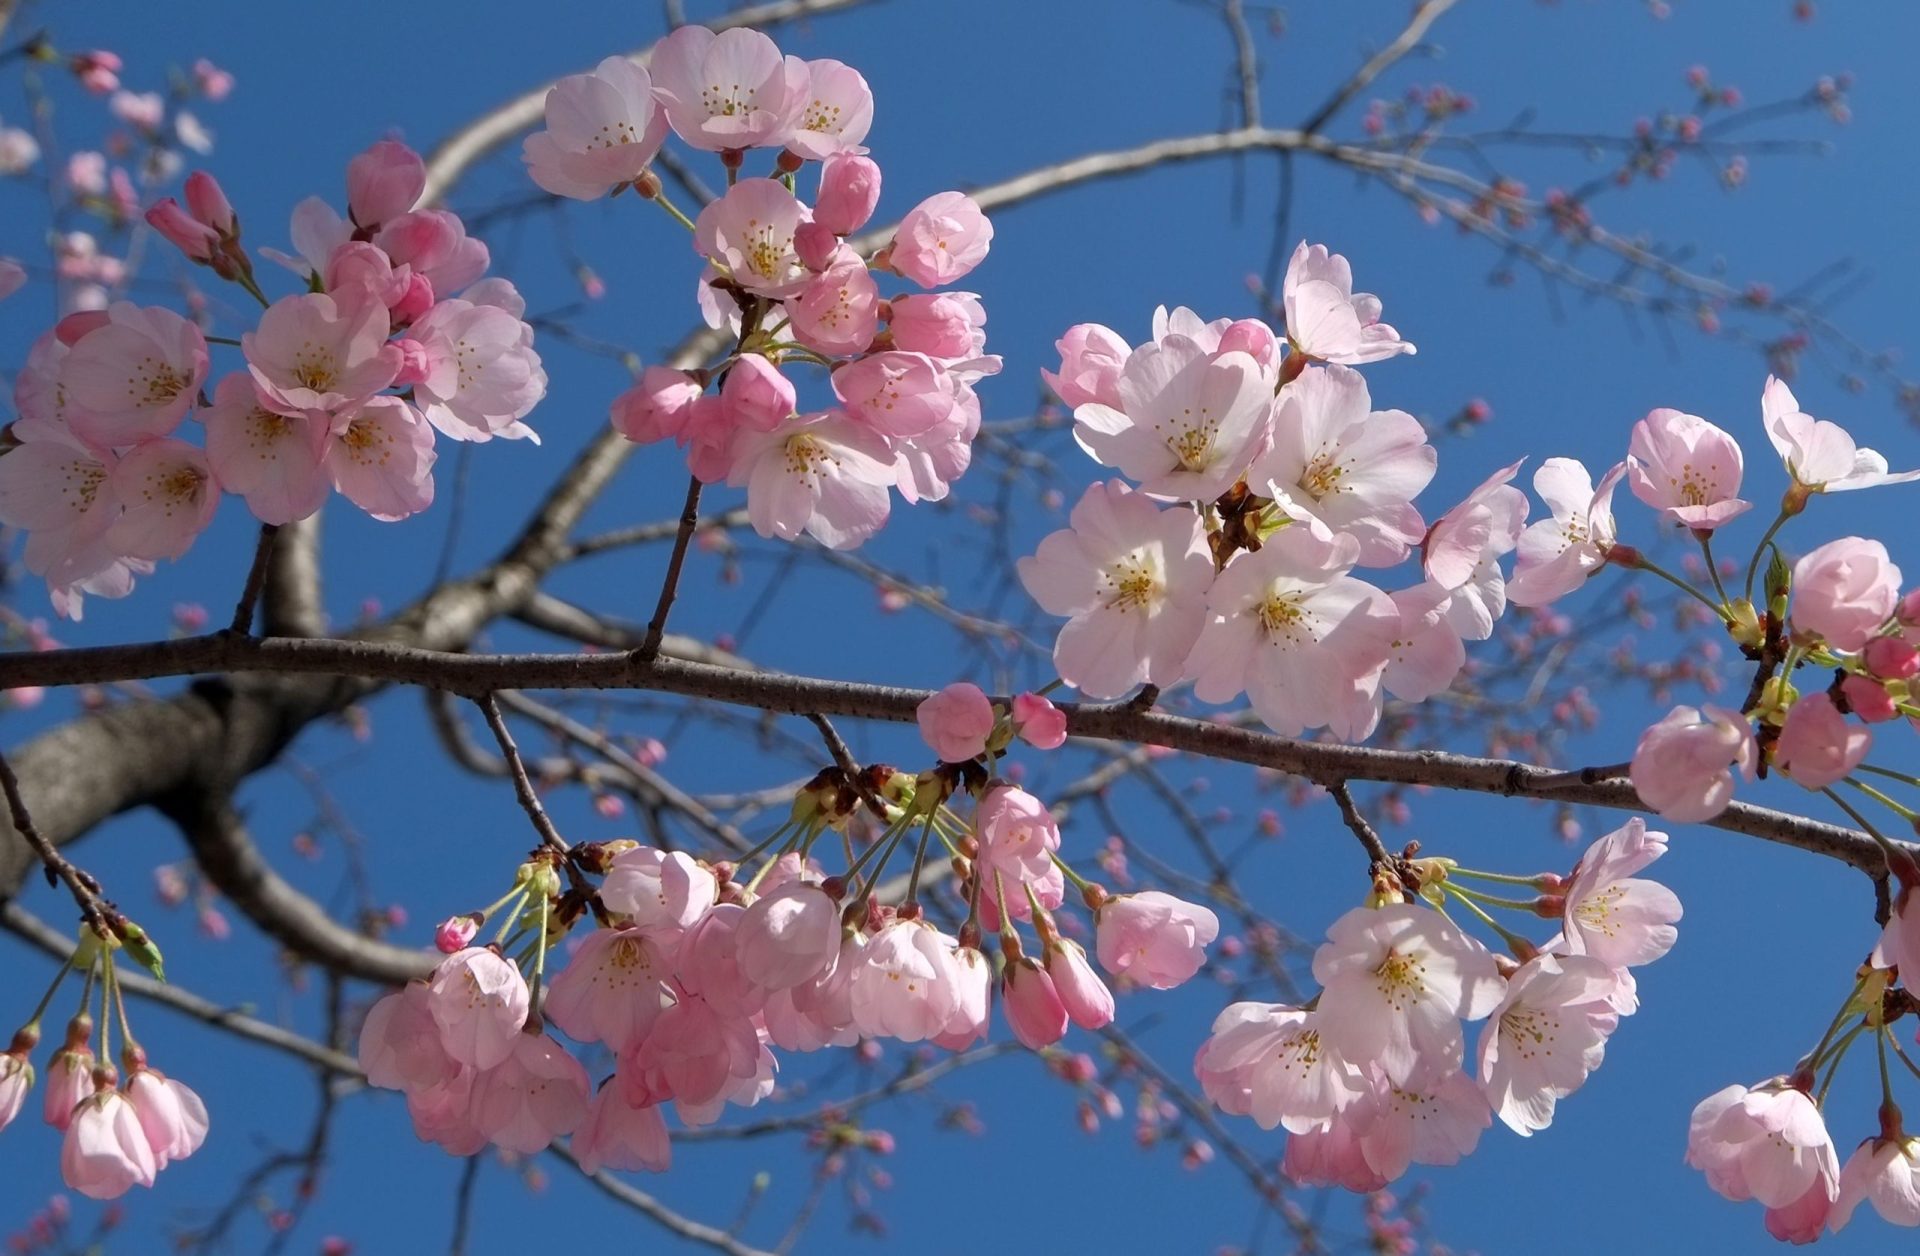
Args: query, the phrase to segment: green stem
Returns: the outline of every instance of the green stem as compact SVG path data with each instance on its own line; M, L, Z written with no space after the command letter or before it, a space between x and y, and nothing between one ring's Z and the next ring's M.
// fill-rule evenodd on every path
M663 191L657 193L650 199L657 204L685 228L690 231L695 230L695 223L666 197Z
M1529 914L1536 914L1534 901L1505 898L1488 894L1448 883L1442 883L1447 885L1448 890L1464 898L1488 905L1523 911Z
M1865 985L1866 976L1857 979L1842 1004L1814 1049L1806 1058L1806 1067L1814 1068L1837 1032L1848 1017Z
M1873 765L1863 763L1858 765L1855 770L1869 773L1899 781L1905 784L1913 786L1920 786L1920 777Z
M1539 889L1538 877L1490 872L1455 866L1448 870L1448 877L1463 876L1503 884L1528 887Z
M1853 1042L1867 1027L1863 1021L1845 1033L1833 1046L1829 1067L1815 1097L1816 1106L1823 1106L1827 1093L1836 1076L1838 1070Z
M1744 582L1744 596L1750 601L1759 565L1770 541L1791 516L1783 510L1775 518L1763 535L1756 547L1747 569Z
M1715 603L1687 581L1669 572L1642 556L1633 565L1634 569L1648 572L1666 581L1689 595L1714 612L1717 617L1725 621L1730 619L1730 613L1725 607Z
M1845 812L1871 837L1880 845L1888 857L1890 863L1898 859L1901 853L1895 845L1886 837L1860 812L1848 803L1829 786L1820 790Z
M1507 929L1501 925L1459 888L1444 882L1443 887L1486 925L1490 928L1511 948L1518 946L1527 950L1536 949L1529 940Z
M1909 822L1915 820L1920 814L1892 799L1878 790L1852 777L1847 777L1845 783L1881 803Z
M1697 534L1709 575L1723 606L1730 604L1732 600L1728 595L1717 569L1711 546L1711 533Z

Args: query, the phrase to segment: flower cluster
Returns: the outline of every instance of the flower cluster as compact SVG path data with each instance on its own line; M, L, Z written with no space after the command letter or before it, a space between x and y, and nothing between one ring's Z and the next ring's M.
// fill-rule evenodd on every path
M1296 1182L1370 1192L1396 1179L1413 1163L1447 1165L1471 1152L1494 1116L1524 1137L1550 1125L1559 1099L1578 1089L1601 1062L1608 1037L1639 1004L1631 968L1661 957L1673 946L1681 908L1671 890L1635 875L1666 851L1666 838L1637 819L1594 842L1568 878L1547 874L1529 879L1475 873L1443 859L1402 860L1367 905L1348 912L1332 925L1311 966L1323 990L1304 1006L1236 1002L1219 1015L1194 1064L1204 1092L1221 1110L1289 1131L1282 1169ZM1494 925L1516 958L1499 957L1437 909L1450 900L1492 923L1481 905L1518 907L1558 921L1561 932L1541 947ZM1547 892L1530 904L1497 899L1458 884L1475 875L1531 884ZM1469 1058L1461 1022L1487 1021Z
M266 251L301 277L305 290L269 303L242 246L240 219L212 176L198 171L186 181L184 206L167 197L147 211L148 223L193 261L247 290L264 308L258 323L238 338L213 341L239 349L243 362L211 385L210 339L197 324L166 309L123 302L70 314L37 340L15 384L14 447L0 461L0 521L27 531L25 565L46 580L61 614L78 618L84 594L123 597L157 560L179 558L211 521L223 491L238 494L261 523L277 526L310 516L334 490L377 519L400 520L432 502L435 434L470 441L533 436L522 420L544 394L546 382L518 293L503 279L484 279L489 252L450 212L417 208L427 177L422 159L402 145L386 140L353 159L348 168L348 217L314 197L295 209L291 232L298 257ZM204 429L204 445L181 439L189 415Z
M1381 316L1379 299L1355 291L1347 260L1303 243L1291 259L1283 296L1286 336L1255 320L1204 321L1185 308L1155 313L1152 341L1134 347L1103 325L1076 325L1058 342L1062 363L1047 382L1074 411L1076 438L1090 457L1126 477L1092 485L1073 509L1067 529L1051 534L1018 567L1023 584L1045 611L1068 618L1053 651L1060 677L1092 698L1116 698L1143 684L1163 687L1189 680L1202 700L1227 703L1243 693L1267 725L1288 735L1323 727L1351 740L1372 732L1386 694L1417 701L1448 687L1464 662L1463 639L1485 639L1504 604L1495 556L1510 550L1526 506L1496 482L1429 528L1412 502L1435 474L1437 458L1422 424L1404 411L1375 411L1366 380L1352 367L1415 351ZM1391 594L1352 573L1399 564L1425 545L1425 580Z
M436 941L447 955L430 978L383 997L366 1017L359 1057L373 1084L404 1092L417 1134L457 1155L491 1144L530 1153L565 1135L586 1168L665 1170L670 1159L665 1104L690 1126L712 1123L727 1105L753 1106L774 1090L779 1050L804 1052L878 1039L964 1050L987 1037L995 989L1013 1037L1036 1051L1060 1040L1070 1025L1100 1029L1116 1014L1112 987L1168 989L1196 975L1220 926L1210 910L1156 891L1114 896L1077 875L1060 856L1060 831L1043 802L989 770L1016 737L1045 748L1064 740L1063 716L1043 697L1029 693L1002 710L971 685L955 685L926 703L920 722L941 763L916 777L885 767L823 770L797 797L788 820L741 862L712 864L626 840L535 854L499 904L443 923ZM955 933L936 927L916 899L933 841L950 852L967 918ZM855 831L857 821L885 824L843 872L827 876L811 855L822 834ZM1070 881L1094 916L1094 948L1104 979L1059 914ZM875 896L882 876L901 847L914 852L905 902L886 906ZM604 1046L616 1063L598 1086L554 1030L579 1044ZM587 928L556 975L547 975L560 943L577 924ZM498 913L500 931L491 945L475 945L479 929ZM962 797L973 803L969 818L953 808ZM998 962L982 931L999 937Z
M62 1134L61 1174L68 1187L96 1200L116 1199L135 1185L151 1187L160 1171L200 1149L210 1127L207 1111L199 1096L188 1086L150 1066L147 1055L132 1036L115 969L114 951L124 944L112 936L115 930L140 949L150 946L136 925L114 916L112 929L83 931L79 957L59 971L26 1025L16 1031L6 1052L0 1054L0 1130L18 1117L37 1078L30 1056L41 1040L41 1018L69 973L83 968L87 974L78 1013L68 1021L62 1043L47 1064L42 1109L45 1123ZM112 1063L111 1029L117 1022L124 1040L118 1071ZM101 995L99 1025L86 1009L97 979ZM142 961L157 966L157 951L146 950Z
M652 365L612 406L612 425L636 444L674 440L697 479L746 489L749 518L760 535L791 540L805 532L832 549L855 547L885 524L894 490L910 503L942 499L967 467L982 414L974 385L1000 369L1000 358L985 354L985 311L973 293L940 290L967 275L987 254L993 228L973 200L955 191L929 197L905 215L892 239L868 259L848 239L869 222L880 196L882 172L862 144L873 118L873 97L862 75L842 62L787 57L761 32L684 26L660 43L645 67L615 56L590 73L562 78L547 95L546 128L525 140L524 156L533 181L556 195L590 200L632 188L682 221L704 266L696 292L709 325L731 331L735 344L722 360L695 370ZM649 167L670 131L692 148L718 154L727 172L727 191L691 219L673 207ZM830 383L833 404L802 413L792 369L818 367ZM773 150L767 175L741 178L748 149ZM796 196L797 176L817 162L818 190L811 205ZM877 275L901 276L924 291L883 295Z

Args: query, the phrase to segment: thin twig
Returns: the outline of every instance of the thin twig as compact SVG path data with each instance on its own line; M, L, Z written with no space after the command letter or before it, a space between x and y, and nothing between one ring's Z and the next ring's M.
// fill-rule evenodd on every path
M270 560L280 525L263 524L244 586L230 625L231 631L244 635L251 631L257 604L266 580Z
M702 487L699 477L690 476L687 493L664 580L654 613L647 627L645 638L636 652L636 657L643 662L652 662L658 655L668 616L675 598L686 554L698 522L698 511Z
M1437 19L1455 4L1457 0L1422 0L1412 15L1407 25L1393 41L1370 58L1302 125L1301 130L1309 134L1316 133L1330 121L1341 109L1362 92L1383 72L1414 49Z
M103 922L97 880L64 857L37 829L25 803L17 776L4 755L0 753L0 788L4 790L13 826L41 859L50 885L65 882L84 920L97 925Z
M544 843L562 852L569 850L569 845L559 833L538 797L494 694L490 692L477 701L502 752L519 801Z
M1379 836L1355 805L1346 781L1342 780L1334 782L1328 786L1328 791L1338 804L1344 822L1368 854L1374 869L1391 867L1391 857Z

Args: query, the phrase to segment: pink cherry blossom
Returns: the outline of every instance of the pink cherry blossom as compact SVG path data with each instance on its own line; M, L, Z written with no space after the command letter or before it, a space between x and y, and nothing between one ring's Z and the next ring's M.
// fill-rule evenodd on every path
M761 1047L751 1020L721 1013L697 996L687 995L665 1010L651 1031L637 1039L621 1058L618 1076L630 1105L641 1106L673 1099L685 1105L704 1106L755 1079L759 1070Z
M848 236L866 224L877 206L882 186L880 167L868 157L860 154L843 151L826 158L821 168L819 190L813 208L813 221L840 237Z
M4 1130L18 1115L32 1086L35 1075L33 1067L24 1052L11 1050L0 1055L0 1130Z
M382 997L368 1010L358 1041L358 1059L371 1085L413 1093L425 1091L452 1080L462 1067L445 1049L431 1007L431 996L427 984L415 982Z
M203 1144L209 1128L208 1113L199 1095L186 1085L145 1066L134 1068L125 1081L123 1090L139 1121L153 1154L156 1171L166 1168L172 1161L189 1158Z
M952 941L921 920L890 923L868 942L850 979L852 1023L867 1037L889 1037L909 1044L942 1035L959 1005L959 976Z
M433 432L417 410L397 396L383 395L372 398L343 424L336 420L337 431L326 443L325 466L335 488L375 519L392 522L424 510L433 502L434 484L431 473L436 457L433 445Z
M889 327L897 349L944 360L957 360L973 356L977 349L974 319L981 309L975 294L943 293L901 295L892 300Z
M1462 637L1447 616L1453 595L1431 581L1390 594L1401 621L1389 645L1386 663L1380 678L1382 688L1407 702L1421 702L1448 689L1465 665L1466 657Z
M370 243L355 240L341 245L328 256L325 275L326 288L338 301L352 291L357 298L375 301L387 307L391 324L396 327L416 319L434 304L431 284L407 265L395 266L385 253Z
M1017 561L1022 585L1046 613L1068 617L1052 652L1061 678L1092 699L1117 699L1144 682L1166 687L1176 682L1206 617L1206 591L1214 579L1214 566L1198 515L1187 509L1161 509L1151 499L1117 480L1091 485L1070 514L1069 527L1043 538L1035 554Z
M1534 477L1535 490L1552 510L1552 518L1532 523L1519 538L1513 575L1506 583L1506 596L1514 605L1542 607L1578 589L1592 573L1604 566L1617 537L1611 502L1613 493L1626 472L1626 463L1614 465L1595 488L1584 465L1573 459L1550 458L1541 465Z
M1207 908L1155 890L1110 897L1096 912L1096 953L1103 967L1127 986L1166 990L1190 980L1205 962L1205 950L1219 935L1218 917Z
M1352 270L1346 259L1320 246L1302 242L1292 255L1283 285L1282 297L1289 339L1300 352L1319 360L1357 366L1417 350L1401 338L1394 328L1381 322L1382 303L1372 294L1353 292Z
M872 344L879 326L880 292L864 261L850 249L840 249L826 267L785 303L794 337L801 344L823 354L835 356L862 353Z
M637 928L601 928L590 931L549 986L543 1009L550 1022L577 1042L604 1042L617 1053L646 1033L674 996L667 983L673 974L673 947L648 930Z
M69 1025L68 1045L54 1055L48 1065L42 1104L42 1115L46 1124L63 1131L67 1130L78 1105L96 1090L92 1075L97 1062L84 1034L76 1037L74 1025ZM75 1021L90 1032L92 1022Z
M735 943L739 966L763 990L784 990L820 979L836 964L841 942L840 904L817 883L797 880L786 883L757 899L745 909L736 930Z
M796 295L816 278L795 252L794 233L811 214L780 181L764 178L747 178L728 189L725 195L707 205L697 218L693 240L696 251L724 269L745 289L761 295L779 298Z
M633 1106L626 1097L626 1089L617 1078L600 1087L589 1104L586 1117L568 1145L583 1170L591 1175L605 1170L665 1172L671 1165L671 1144L660 1105Z
M180 558L211 522L221 494L202 449L174 439L155 439L134 447L111 468L106 486L122 509L106 536L106 544L119 556L151 560Z
M489 1137L476 1123L473 1112L473 1094L479 1071L463 1066L446 1081L422 1090L408 1091L406 1098L407 1110L417 1136L423 1140L434 1143L451 1155L470 1156L487 1147Z
M890 509L889 489L895 481L891 454L880 437L837 410L795 416L770 432L742 432L734 442L728 484L748 489L748 518L760 536L792 540L805 531L829 549L856 548L884 524Z
M771 1040L786 1050L813 1051L828 1045L850 1046L859 1039L852 1025L851 983L867 944L864 933L844 932L835 964L824 974L810 982L768 995L764 1018Z
M1863 1141L1841 1169L1828 1225L1836 1233L1845 1227L1860 1204L1869 1201L1882 1218L1892 1224L1909 1227L1920 1226L1920 1139L1879 1137Z
M1077 324L1069 328L1055 346L1062 358L1058 373L1042 370L1042 377L1059 398L1069 407L1097 403L1119 411L1123 407L1118 387L1131 347L1118 333L1100 324Z
M1029 958L1023 956L1008 963L1002 981L1002 1011L1016 1039L1030 1050L1041 1050L1059 1041L1064 1035L1069 1024L1068 1013L1047 970Z
M1295 1183L1304 1186L1339 1186L1354 1193L1367 1194L1387 1186L1388 1179L1371 1167L1364 1154L1359 1133L1347 1114L1338 1114L1323 1126L1293 1134L1287 1141L1281 1166L1282 1173Z
M659 151L668 131L667 112L655 99L648 69L618 55L602 60L592 73L564 76L546 94L544 110L546 129L529 135L523 143L523 159L535 184L556 195L584 200L596 199L642 175Z
M532 329L518 317L502 307L455 299L440 302L413 325L409 336L423 348L428 362L425 375L414 387L415 403L433 428L455 440L485 441L494 437L538 439L521 421L544 397L548 378L532 345Z
M1740 714L1710 705L1702 710L1682 704L1646 730L1635 749L1629 776L1642 801L1666 819L1684 823L1700 823L1719 815L1734 798L1734 768L1749 781L1754 779L1758 761L1757 743L1748 720Z
M196 221L224 237L235 237L238 232L236 215L231 204L218 181L207 171L195 171L185 179L184 190L188 211Z
M795 408L795 390L791 382L763 355L746 353L729 368L722 383L719 399L728 412L729 421L733 427L769 432L793 415Z
M1477 1078L1496 1115L1515 1132L1527 1137L1551 1123L1558 1100L1578 1089L1603 1059L1606 1040L1618 1024L1618 1014L1610 1001L1620 981L1617 970L1592 957L1540 955L1526 962L1508 978L1504 998L1491 1014L1478 1043Z
M1216 1018L1195 1059L1195 1072L1208 1099L1225 1113L1250 1116L1265 1130L1280 1126L1297 1135L1321 1129L1369 1089L1366 1076L1320 1036L1317 1012L1279 1004L1243 1002L1229 1005Z
M4 300L18 291L26 284L28 277L24 268L15 259L8 257L0 257L0 300Z
M1357 560L1360 545L1351 535L1330 533L1316 523L1285 526L1256 552L1239 554L1207 591L1208 620L1195 644L1186 669L1200 699L1225 703L1245 691L1254 710L1272 730L1288 737L1324 725L1346 741L1369 735L1378 710L1366 685L1383 666L1402 617L1384 592L1348 574Z
M460 1062L485 1071L501 1064L513 1053L529 1010L529 990L517 966L490 948L473 947L449 956L438 965L429 984L429 1008L448 1054Z
M1898 967L1903 973L1920 973L1920 892L1903 885L1895 894L1892 912L1870 960L1878 968Z
M59 363L59 384L68 401L67 417L76 436L100 447L121 446L172 432L192 406L210 365L206 342L198 327L171 311L118 302L108 308L106 320L81 336Z
M144 215L145 221L160 235L178 248L192 261L209 262L221 244L220 233L196 220L170 196L155 203Z
M1438 459L1419 420L1400 410L1373 412L1367 384L1359 373L1343 366L1310 367L1283 390L1275 421L1272 448L1247 471L1249 485L1271 497L1293 520L1321 522L1334 531L1350 533L1360 542L1360 565L1387 566L1400 562L1425 535L1426 526L1411 501L1433 479Z
M1752 506L1738 497L1743 465L1742 450L1730 434L1704 419L1672 409L1657 408L1635 425L1629 446L1628 473L1630 488L1636 497L1674 521L1692 529L1705 531L1720 527Z
M975 812L974 825L979 847L976 873L982 877L983 903L1000 910L1000 886L1004 883L1009 901L1005 909L1014 919L1027 920L1032 910L1023 887L1031 886L1045 908L1059 907L1064 895L1064 878L1053 859L1061 841L1058 826L1045 803L1016 785L998 784L987 789Z
M309 418L279 414L263 405L251 374L237 371L221 379L211 404L202 411L209 466L222 489L243 495L249 510L263 523L283 525L312 515L324 501L331 486L324 467L324 450L315 437L324 438L324 427Z
M601 885L600 898L609 910L630 918L631 923L671 942L715 906L718 881L707 867L682 852L667 852L641 845L618 853Z
M61 1176L68 1187L94 1200L116 1199L134 1185L152 1186L158 1167L151 1147L132 1102L109 1086L103 1086L78 1103L65 1130L61 1156Z
M1451 595L1446 611L1447 619L1461 637L1470 641L1490 638L1494 624L1504 612L1507 600L1506 585L1496 559L1515 548L1530 508L1524 493L1509 484L1523 463L1518 461L1493 473L1460 504L1447 512L1430 528L1423 549L1423 566L1428 579Z
M1409 903L1350 910L1330 927L1327 941L1314 953L1313 972L1324 988L1319 1006L1320 1034L1348 1059L1376 1063L1390 1082L1403 1086L1426 1070L1458 1068L1464 1052L1460 1021L1485 1018L1500 1002L1506 990L1488 950L1430 908Z
M1836 1197L1839 1172L1837 1155L1819 1110L1809 1095L1779 1077L1752 1089L1733 1084L1700 1102L1692 1113L1686 1159L1687 1164L1704 1172L1712 1189L1734 1202L1756 1199L1770 1209L1787 1209L1800 1202L1811 1186L1821 1186L1828 1201Z
M1845 778L1864 760L1872 744L1872 732L1848 721L1825 691L1802 695L1793 705L1773 747L1772 762L1798 784L1809 790L1823 789Z
M350 160L347 169L348 206L353 220L359 227L369 231L414 209L426 185L427 171L420 156L404 144L390 140L381 140Z
M478 1074L473 1084L472 1111L474 1123L496 1146L529 1155L545 1150L555 1138L572 1133L585 1119L591 1090L585 1070L575 1057L548 1034L516 1033L508 1058Z
M873 120L873 95L864 77L851 67L835 60L821 59L806 62L810 82L803 105L785 141L788 151L808 160L823 160L846 151L859 151Z
M1376 1067L1369 1090L1344 1115L1358 1133L1362 1155L1369 1167L1389 1182L1401 1177L1412 1163L1443 1166L1455 1164L1476 1147L1481 1133L1492 1124L1488 1101L1479 1088L1457 1068L1422 1075L1403 1085L1392 1084Z
M1901 713L1895 696L1882 681L1859 675L1848 675L1841 680L1840 688L1849 712L1866 723L1879 723L1891 721L1899 717Z
M385 306L354 291L339 298L320 292L283 298L265 311L256 329L242 335L242 348L258 388L261 402L278 412L330 423L358 411L370 398L392 383L402 363L402 351L386 341L391 327Z
M1848 491L1920 479L1920 470L1889 474L1887 460L1875 450L1856 446L1851 436L1836 424L1804 414L1785 382L1769 375L1762 397L1763 420L1769 439L1799 487L1812 492Z
M953 387L944 366L920 353L889 351L869 355L832 373L833 391L851 417L887 437L906 438L921 436L947 421L955 404Z
M120 514L120 501L108 485L118 458L86 449L69 437L29 441L0 457L0 522L29 531L25 557L27 569L57 585L84 581L108 568L115 558L103 539Z
M887 252L892 268L925 289L949 285L972 271L987 255L993 235L993 226L973 199L956 190L929 196L905 215Z
M921 736L943 762L964 763L985 753L988 737L995 725L996 717L992 703L979 687L968 682L955 682L923 700L915 710Z
M931 1039L936 1045L951 1051L964 1051L988 1036L993 978L993 965L981 951L973 947L961 946L953 951L955 980L955 1009L940 1033Z
M1097 461L1139 482L1142 491L1156 496L1208 502L1228 490L1270 441L1273 420L1272 379L1245 353L1212 354L1187 336L1174 335L1136 350L1126 359L1117 388L1122 405L1116 408L1092 401L1075 409L1075 435L1082 448Z
M1045 969L1069 1019L1082 1029L1095 1030L1110 1024L1116 1015L1113 993L1091 966L1083 947L1070 939L1059 939L1046 949Z
M1901 574L1879 541L1847 536L1814 549L1794 563L1790 623L1796 633L1817 634L1838 651L1860 651L1892 615L1900 597Z
M979 400L971 385L972 371L962 369L967 364L955 364L949 368L949 378L954 387L955 404L947 419L920 436L890 440L894 453L895 485L908 503L945 499L952 485L971 465L972 443L980 428L981 412Z
M655 96L662 102L673 131L693 147L714 152L786 143L807 102L812 76L805 61L781 55L773 41L760 31L736 27L717 34L699 25L684 25L656 45L649 63Z
M643 372L640 381L613 401L611 412L612 426L629 440L642 445L668 439L682 439L694 402L704 393L704 386L687 372L660 366L648 366Z
M1591 956L1615 968L1626 968L1651 962L1668 953L1678 937L1673 923L1683 916L1678 897L1664 885L1633 876L1667 851L1667 834L1647 829L1645 822L1636 816L1620 828L1598 838L1586 851L1564 893L1563 924L1566 954Z
M429 283L435 293L454 293L478 282L490 264L490 252L482 241L467 235L462 219L447 210L416 210L386 222L374 236L371 243L387 254L396 268L404 265ZM478 304L483 303L477 294L463 294L463 298Z
M1018 736L1036 748L1044 750L1055 749L1064 744L1068 732L1065 714L1048 699L1039 694L1029 692L1018 695L1013 699L1011 717Z

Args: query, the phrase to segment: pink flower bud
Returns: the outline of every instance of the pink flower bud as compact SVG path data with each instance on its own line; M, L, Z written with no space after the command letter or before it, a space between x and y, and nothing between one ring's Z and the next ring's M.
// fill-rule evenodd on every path
M822 165L820 191L814 207L814 220L841 237L853 234L871 218L880 196L882 178L879 166L867 156L841 153L828 158Z
M1852 713L1866 723L1878 723L1893 720L1899 713L1896 704L1884 685L1871 678L1853 675L1842 680L1841 690Z
M395 387L404 388L418 383L427 378L431 368L431 362L427 349L417 340L402 338L392 342L402 355L400 368L393 382Z
M728 370L721 386L720 401L726 409L728 421L735 426L762 432L772 431L794 413L797 398L794 387L768 359L758 354L745 354Z
M404 288L388 308L392 324L395 328L409 325L422 319L437 304L432 284L426 275L413 271L407 277Z
M1114 1020L1115 1006L1111 991L1089 964L1084 948L1070 940L1062 940L1047 952L1046 969L1069 1018L1081 1028L1091 1030L1102 1028Z
M349 210L353 219L360 227L371 228L407 213L413 209L425 187L426 173L422 159L404 144L388 140L378 142L349 162L347 174Z
M195 171L186 178L184 191L188 208L195 219L224 237L230 237L237 234L237 221L232 207L218 181L206 171Z
M1264 368L1278 368L1280 355L1278 338L1270 327L1259 320L1244 319L1233 322L1222 334L1219 349L1220 353L1237 351L1246 353Z
M1899 602L1900 574L1881 542L1846 536L1809 552L1794 565L1790 621L1794 631L1816 633L1839 651L1859 651L1893 613Z
M1895 637L1877 637L1866 645L1863 655L1867 667L1875 676L1885 679L1908 679L1920 673L1920 650L1903 638Z
M917 718L922 736L943 762L961 763L974 759L985 752L987 739L995 724L993 707L983 691L971 683L959 682L947 687L923 701L917 709Z
M435 933L435 946L443 954L451 955L469 946L478 930L479 922L474 915L469 914L450 917L438 926Z
M890 325L897 348L939 359L955 360L971 356L975 349L974 327L968 305L954 294L903 295L892 301Z
M993 235L992 224L971 198L955 190L930 197L910 211L902 220L891 247L891 266L899 273L923 287L932 288L952 283L973 270L987 255Z
M613 402L611 416L613 425L625 438L640 444L682 437L694 402L702 395L705 387L686 372L653 365L644 371L639 382Z
M1101 324L1078 324L1069 328L1055 346L1062 356L1059 373L1042 371L1042 377L1068 407L1096 402L1118 409L1122 405L1117 386L1125 363L1131 352L1130 346L1119 334Z
M1044 696L1030 692L1018 695L1012 703L1012 720L1020 737L1037 748L1045 750L1055 749L1064 743L1067 733L1065 714Z
M1869 730L1849 723L1826 693L1805 694L1793 705L1774 747L1773 760L1790 778L1807 789L1815 790L1830 786L1847 776L1867 756L1873 737Z
M1068 1013L1047 970L1024 957L1008 965L1003 982L1003 1009L1010 1028L1018 1040L1030 1049L1039 1050L1058 1042L1064 1035L1069 1023Z
M794 249L802 264L815 273L823 272L831 266L840 247L840 239L825 225L816 220L800 224L794 231Z
M219 233L195 220L172 197L163 199L146 211L145 219L159 234L179 248L191 260L202 263L209 262L220 243Z

